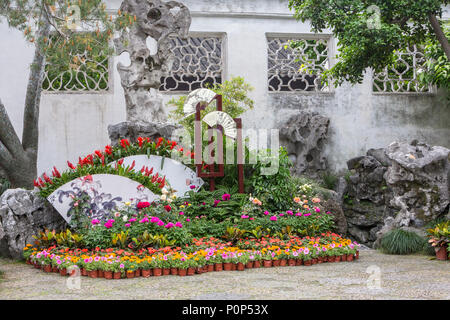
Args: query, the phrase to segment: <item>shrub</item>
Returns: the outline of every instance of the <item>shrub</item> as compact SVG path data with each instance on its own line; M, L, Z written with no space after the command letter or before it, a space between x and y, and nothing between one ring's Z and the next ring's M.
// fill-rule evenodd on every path
M427 241L416 233L400 229L394 229L383 236L380 243L381 250L385 253L389 254L393 254L404 255L416 253L422 251Z
M322 186L328 189L334 190L335 187L338 180L338 177L335 175L329 172L325 172L322 176Z

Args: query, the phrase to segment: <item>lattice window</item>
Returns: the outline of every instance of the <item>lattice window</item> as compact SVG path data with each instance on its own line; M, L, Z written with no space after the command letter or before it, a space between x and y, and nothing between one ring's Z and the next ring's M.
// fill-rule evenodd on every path
M423 93L432 92L432 85L424 85L419 82L418 78L418 74L425 71L426 67L425 65L426 61L423 53L415 46L396 53L397 58L395 62L392 66L386 67L384 71L374 75L373 84L373 91L381 93Z
M326 92L330 91L328 86L322 83L321 75L325 70L329 68L328 39L299 39L277 38L268 38L268 90L281 92L286 91L309 91ZM292 39L296 43L295 48L291 47Z
M71 62L70 60L67 65L54 65L50 63L46 63L44 77L42 85L44 92L66 93L83 92L92 92L101 93L109 90L109 59L108 54L101 52L95 55L91 54L87 49L80 49L72 54Z
M217 84L222 83L223 60L222 57L222 38L209 36L207 37L189 37L185 40L176 37L170 38L171 50L174 55L174 62L169 76L161 78L161 84L160 91L184 91L188 92L200 88L204 88L208 84Z

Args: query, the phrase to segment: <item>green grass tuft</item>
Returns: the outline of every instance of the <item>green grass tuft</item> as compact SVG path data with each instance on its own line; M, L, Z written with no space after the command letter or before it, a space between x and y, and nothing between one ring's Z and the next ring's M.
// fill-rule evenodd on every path
M382 253L393 254L404 255L417 253L422 251L427 243L425 239L417 234L416 233L400 229L395 229L385 234L381 240L380 246Z

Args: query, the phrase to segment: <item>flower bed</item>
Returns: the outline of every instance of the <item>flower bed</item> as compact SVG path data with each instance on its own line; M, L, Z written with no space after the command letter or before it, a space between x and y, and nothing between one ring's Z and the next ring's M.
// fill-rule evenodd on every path
M242 270L262 267L307 266L327 262L343 262L352 261L359 258L358 244L332 233L326 233L319 237L289 237L288 241L276 238L240 239L235 246L228 242L226 243L214 238L193 239L192 244L184 247L166 247L158 249L150 248L137 251L110 248L106 249L97 248L93 250L62 248L55 246L41 250L28 244L24 251L27 262L46 272L54 272L64 276L69 275L68 270L73 270L75 266L80 269L82 275L109 279L132 278L137 276L150 277L148 276L177 275L182 276L214 271L223 271Z

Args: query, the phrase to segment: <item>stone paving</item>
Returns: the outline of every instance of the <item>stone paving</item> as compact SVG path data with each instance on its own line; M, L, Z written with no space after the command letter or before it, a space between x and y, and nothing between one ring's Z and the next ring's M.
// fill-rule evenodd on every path
M201 300L216 299L222 300L233 299L286 299L290 300L305 299L450 299L450 262L433 260L429 257L420 255L400 256L382 254L374 250L365 250L360 252L360 259L354 262L328 263L309 266L266 268L227 272L213 272L188 277L170 276L116 280L94 279L81 276L80 289L70 289L68 285L69 277L62 277L56 274L48 274L23 263L0 258L0 270L4 273L0 282L0 299L49 299L53 300L70 299L182 299ZM377 273L381 281L377 283Z

